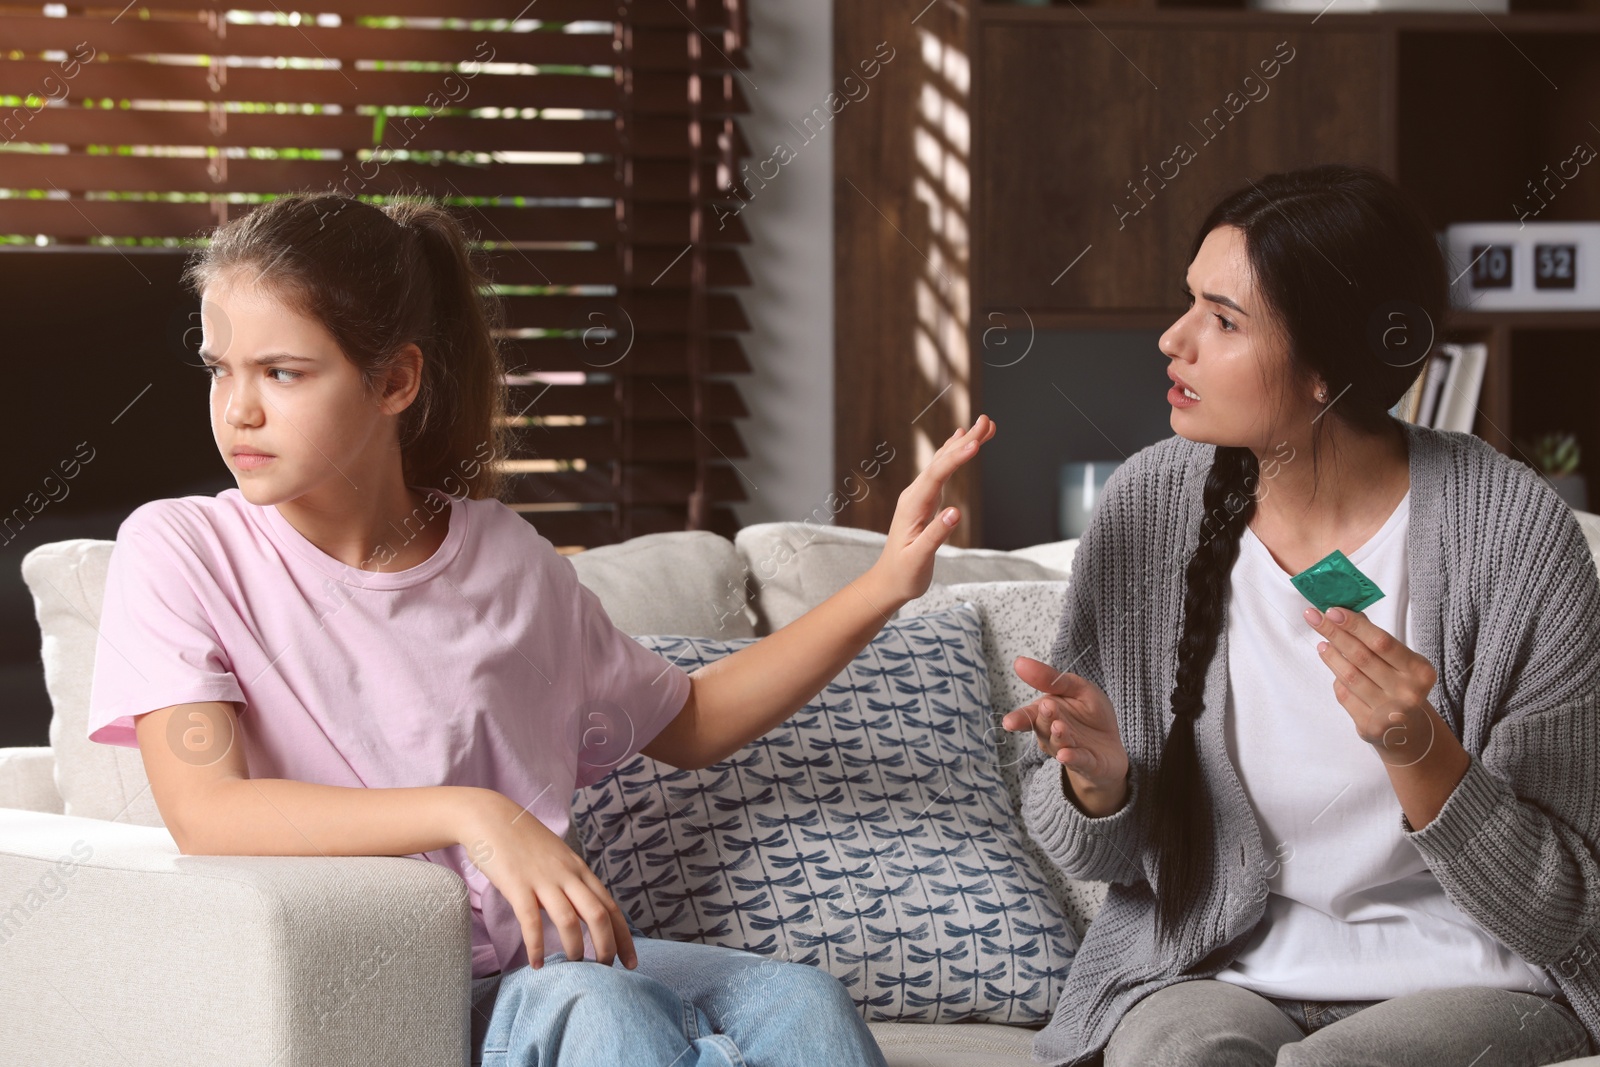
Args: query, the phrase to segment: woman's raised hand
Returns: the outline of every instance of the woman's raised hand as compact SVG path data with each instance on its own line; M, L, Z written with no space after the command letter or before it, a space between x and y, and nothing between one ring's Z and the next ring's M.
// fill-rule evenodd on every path
M938 449L928 464L900 494L882 554L873 567L882 574L884 587L894 596L903 601L914 599L925 593L932 579L936 551L960 517L959 508L952 507L939 514L941 490L955 470L976 456L982 444L993 436L996 426L986 415L980 415L970 429L955 431Z
M538 970L546 953L557 949L543 945L544 931L541 910L548 913L560 935L562 950L570 961L585 960L582 927L587 925L598 963L610 966L619 955L627 968L637 968L637 957L624 914L609 892L580 857L536 817L499 793L484 789L461 838L468 856L510 903L520 923L530 965Z
M1130 766L1111 701L1096 684L1081 676L1056 670L1039 660L1019 655L1013 666L1018 677L1042 694L1035 700L1005 714L1001 723L1008 731L1032 728L1042 750L1063 765L1079 797L1120 792Z

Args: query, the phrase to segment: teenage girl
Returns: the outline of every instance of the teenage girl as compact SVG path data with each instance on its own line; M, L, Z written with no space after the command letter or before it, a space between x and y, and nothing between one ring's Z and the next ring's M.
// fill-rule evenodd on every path
M504 365L493 334L501 316L452 214L422 199L377 207L343 195L284 195L217 229L185 276L200 298L212 434L238 488L142 504L121 526L109 566L91 700L90 739L139 748L163 820L183 854L418 856L458 871L471 900L475 1061L504 1065L885 1064L845 989L824 970L729 949L638 936L606 888L564 842L571 795L637 751L679 768L705 768L779 725L825 686L908 600L924 592L958 510L937 508L943 484L995 431L986 416L951 436L901 495L881 558L860 578L782 630L690 675L621 632L545 536L499 500L507 405Z
M1328 164L1253 180L1218 203L1197 230L1181 285L1188 308L1161 336L1174 436L1140 451L1112 475L1080 546L1051 664L1019 658L1018 674L1045 694L1003 720L1038 737L1023 817L1067 874L1108 883L1105 903L1086 933L1054 1017L1033 1048L1039 1063L1084 1063L1102 1053L1105 1065L1550 1064L1591 1052L1600 1014L1600 582L1573 512L1530 466L1471 435L1405 423L1389 413L1420 374L1446 317L1450 272L1422 213L1385 175L1369 167ZM1338 549L1378 586L1381 600L1320 612L1291 580Z

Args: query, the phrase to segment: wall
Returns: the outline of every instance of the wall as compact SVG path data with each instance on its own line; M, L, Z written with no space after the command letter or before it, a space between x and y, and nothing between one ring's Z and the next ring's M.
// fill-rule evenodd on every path
M770 183L756 189L740 213L753 238L743 253L754 284L740 293L754 330L742 337L753 371L737 380L752 417L737 423L751 456L736 461L749 499L734 508L742 524L800 519L816 510L816 521L826 521L826 498L832 487L833 398L832 127L827 125L808 139L793 127L831 91L832 18L829 0L755 0L751 5L751 65L743 86L752 110L740 122L752 152L751 166L770 157L780 142L795 152Z
M1139 449L1173 435L1166 370L1171 360L1156 348L1161 331L1041 331L1026 340L1025 356L995 349L984 354L981 409L997 423L996 437L984 446L982 492L984 547L1007 550L1062 539L1058 526L1060 464L1070 461L1123 461Z

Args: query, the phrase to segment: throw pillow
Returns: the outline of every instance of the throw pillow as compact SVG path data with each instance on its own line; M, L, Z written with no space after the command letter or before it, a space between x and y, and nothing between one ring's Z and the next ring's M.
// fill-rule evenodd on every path
M963 603L944 612L891 622L824 691L787 721L727 759L700 770L680 770L638 754L574 797L574 816L591 866L645 936L728 946L820 966L840 979L868 1021L981 1021L1038 1025L1050 1015L1079 943L1020 839L1021 828L1006 794L993 741L979 610ZM753 642L677 636L635 638L691 672Z
M907 618L942 610L961 602L975 603L982 612L984 623L984 651L991 697L992 724L991 729L1009 799L1018 822L1022 844L1044 874L1079 939L1104 902L1107 884L1071 879L1047 857L1027 832L1021 817L1021 791L1024 779L1035 764L1022 765L1023 756L1038 745L1031 731L1007 731L1000 722L1005 714L1036 698L1040 693L1020 679L1012 666L1019 655L1047 662L1065 609L1068 581L998 581L943 585L935 582L921 598L907 603L895 617Z

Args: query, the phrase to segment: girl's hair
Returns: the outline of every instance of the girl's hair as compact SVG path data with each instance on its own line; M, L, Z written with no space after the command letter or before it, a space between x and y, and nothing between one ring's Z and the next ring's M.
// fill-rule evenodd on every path
M1432 349L1434 323L1441 322L1448 306L1448 269L1435 237L1416 205L1382 173L1365 165L1327 164L1266 176L1226 196L1207 215L1191 244L1191 262L1212 229L1229 225L1241 230L1258 294L1276 319L1287 353L1287 366L1279 375L1280 401L1321 376L1329 397L1312 435L1313 495L1324 430L1332 418L1362 435L1404 431L1389 412L1421 372ZM1216 649L1241 534L1255 510L1259 463L1251 447L1219 445L1203 491L1204 518L1197 547L1187 564L1175 686L1170 700L1175 720L1164 742L1152 797L1152 842L1158 869L1157 937L1175 943L1180 919L1199 890L1216 851L1212 807L1199 773L1194 726L1202 710L1205 678Z
M470 239L454 215L434 201L416 197L399 198L380 208L345 194L298 192L282 195L217 228L185 268L183 280L197 296L217 277L241 271L294 309L322 323L360 374L368 396L376 400L378 383L407 343L415 343L424 354L418 395L400 416L398 433L405 484L439 488L454 495L477 499L500 496L504 484L499 462L507 453L507 391L504 362L495 334L504 313L470 249Z

